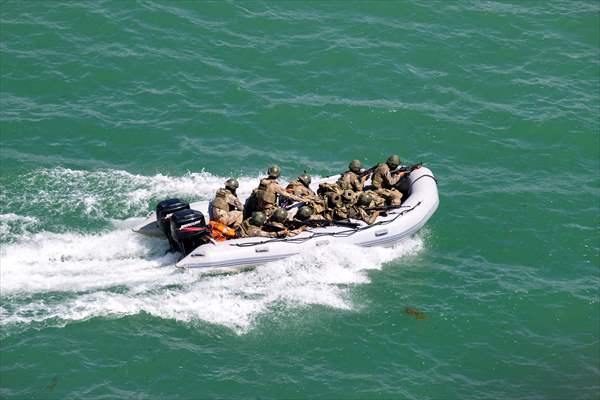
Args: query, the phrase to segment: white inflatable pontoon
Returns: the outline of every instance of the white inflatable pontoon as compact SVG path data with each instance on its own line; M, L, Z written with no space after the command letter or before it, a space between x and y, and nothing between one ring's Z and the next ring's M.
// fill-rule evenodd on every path
M293 237L283 238L269 238L259 237L243 238L211 243L200 246L175 264L180 268L198 268L221 271L236 270L241 267L257 265L289 257L316 246L324 246L334 243L342 243L360 246L392 246L403 239L416 233L428 220L437 209L439 200L436 181L431 171L425 167L421 167L410 173L411 187L409 195L403 202L401 207L386 211L385 215L380 217L370 226L361 221L353 220L359 226L355 228L344 226L329 226L309 229ZM135 232L150 236L164 236L156 221L156 216L153 212L143 223L134 229ZM207 216L209 201L201 201L189 204L192 209L200 211ZM335 182L339 176L334 176L313 182L314 190L323 182Z

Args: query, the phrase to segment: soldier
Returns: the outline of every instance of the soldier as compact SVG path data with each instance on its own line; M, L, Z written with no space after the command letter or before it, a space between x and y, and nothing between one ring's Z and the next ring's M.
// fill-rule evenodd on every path
M310 190L311 176L305 172L297 177L297 179L289 183L286 188L286 191L295 195L305 197L316 197L315 193L311 188Z
M245 220L238 228L237 232L237 236L242 238L249 237L269 237L273 238L286 236L284 232L268 232L263 229L263 227L267 219L266 215L262 212L258 211L253 213L251 218Z
M266 216L270 216L274 212L277 207L278 201L277 203L278 196L290 199L294 201L303 201L302 197L286 192L278 183L277 179L280 175L280 167L276 165L272 165L267 172L268 176L260 181L258 188L253 191L252 195L255 201L253 207L255 211L260 211L264 212Z
M310 174L306 173L301 174L297 179L289 183L285 190L288 192L302 197L304 203L314 209L316 213L322 213L325 209L325 202L310 188L311 178ZM288 200L288 204L292 204Z
M392 155L387 159L386 163L379 163L372 174L371 183L377 194L383 197L388 201L390 205L400 205L402 197L402 193L395 189L394 186L400 180L402 176L407 175L406 171L398 174L392 175L391 171L395 170L400 164L400 158L396 155Z
M271 216L265 225L265 229L271 232L282 232L287 230L287 226L285 224L287 220L288 214L286 210L282 208L277 208Z
M361 220L370 225L375 222L376 218L380 215L378 211L374 211L370 212L365 209L372 205L373 200L370 194L365 193L361 193L358 197L356 203L348 207L348 218L354 219Z
M323 215L327 221L331 222L333 221L347 219L348 217L346 208L342 201L342 197L338 194L334 192L327 193L327 203L328 207L323 214Z
M378 194L377 193L376 191L371 190L367 190L363 192L371 196L373 205L378 207L380 206L384 206L386 202L386 199Z
M294 236L301 232L305 228L301 227L297 229L288 230L288 226L290 225L288 221L288 214L286 210L282 208L277 208L264 226L264 230L270 232L280 232L286 236Z
M322 197L326 198L329 193L336 193L340 195L343 193L343 189L336 183L332 183L324 182L325 183L320 183L317 192L318 195Z
M291 221L289 221L289 225L293 228L308 227L313 227L324 226L328 225L327 220L321 215L315 214L313 209L309 206L306 205L299 208Z
M209 213L210 219L231 227L236 228L242 223L243 217L243 206L236 193L239 184L236 179L228 179L225 183L224 187L217 190L215 197L209 206Z
M349 164L348 168L349 170L342 174L338 180L337 185L344 190L351 190L357 192L363 191L364 183L368 177L368 175L363 175L365 176L359 178L358 174L359 174L362 168L362 162L359 160L352 160Z

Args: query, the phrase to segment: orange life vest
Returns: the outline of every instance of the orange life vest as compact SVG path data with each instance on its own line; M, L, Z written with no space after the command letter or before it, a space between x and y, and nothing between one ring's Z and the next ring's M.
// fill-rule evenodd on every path
M211 233L214 239L218 241L223 241L231 238L235 238L237 235L235 229L231 228L226 225L216 221L209 221L209 225L211 228Z

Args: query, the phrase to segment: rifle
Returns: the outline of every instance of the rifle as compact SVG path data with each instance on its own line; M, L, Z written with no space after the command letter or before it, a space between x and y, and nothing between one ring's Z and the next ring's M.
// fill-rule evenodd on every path
M362 178L369 175L376 169L379 164L367 169L362 171L357 174L358 178Z
M380 206L370 207L363 209L366 211L387 211L395 209L403 208L407 208L407 206L399 205L388 205L386 206Z
M423 163L421 162L419 163L413 164L409 166L406 166L400 167L391 172L392 175L397 174L403 172L407 172L409 173L421 167ZM379 164L375 166L368 169L364 170L357 174L359 178L361 178L370 174L376 169Z
M351 222L348 220L340 220L331 222L326 220L306 220L304 221L298 221L304 226L312 227L313 228L333 226L342 226L346 227L357 228L359 224Z
M270 232L286 232L288 231L287 227L282 228L278 226L274 225L270 222L266 222L264 225L265 228Z
M421 162L407 166L403 166L398 168L391 172L391 174L396 174L404 172L409 174L415 170L419 168L424 164Z
M324 201L317 196L313 197L312 196L310 197L305 197L306 200L304 201L294 203L290 204L292 205L282 206L285 210L289 211L295 208L299 208L306 205L312 208L314 207L311 205L315 203L323 205Z

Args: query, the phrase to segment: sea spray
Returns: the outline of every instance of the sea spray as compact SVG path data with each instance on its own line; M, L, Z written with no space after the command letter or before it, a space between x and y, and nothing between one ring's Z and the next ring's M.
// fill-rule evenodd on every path
M268 312L277 303L289 308L312 304L351 310L354 306L349 290L352 285L369 283L369 277L366 271L379 268L392 259L418 251L424 242L418 237L407 239L393 248L361 248L345 245L333 245L326 248L313 248L289 259L258 266L252 270L228 275L208 275L196 270L177 271L174 265L177 255L164 253L167 248L166 241L144 237L131 231L131 227L140 222L139 217L117 222L114 230L91 235L86 234L41 232L24 241L5 245L1 251L0 287L3 298L10 298L10 308L3 310L2 325L9 326L34 324L53 325L99 317L117 318L143 312L161 318L189 322L206 322L225 326L239 333L248 332L257 316ZM45 292L53 296L39 296Z
M145 216L159 201L173 197L180 197L185 200L194 201L211 199L218 188L222 186L228 177L216 176L208 172L190 172L182 176L170 176L159 174L148 176L134 174L121 170L108 169L92 171L76 170L60 167L49 169L39 169L23 175L10 184L0 185L3 200L0 205L0 241L4 243L17 241L25 235L36 233L40 225L53 232L79 231L84 228L92 231L110 227L111 220ZM257 171L255 176L246 176L236 177L240 184L238 193L243 199L256 187L261 173Z

